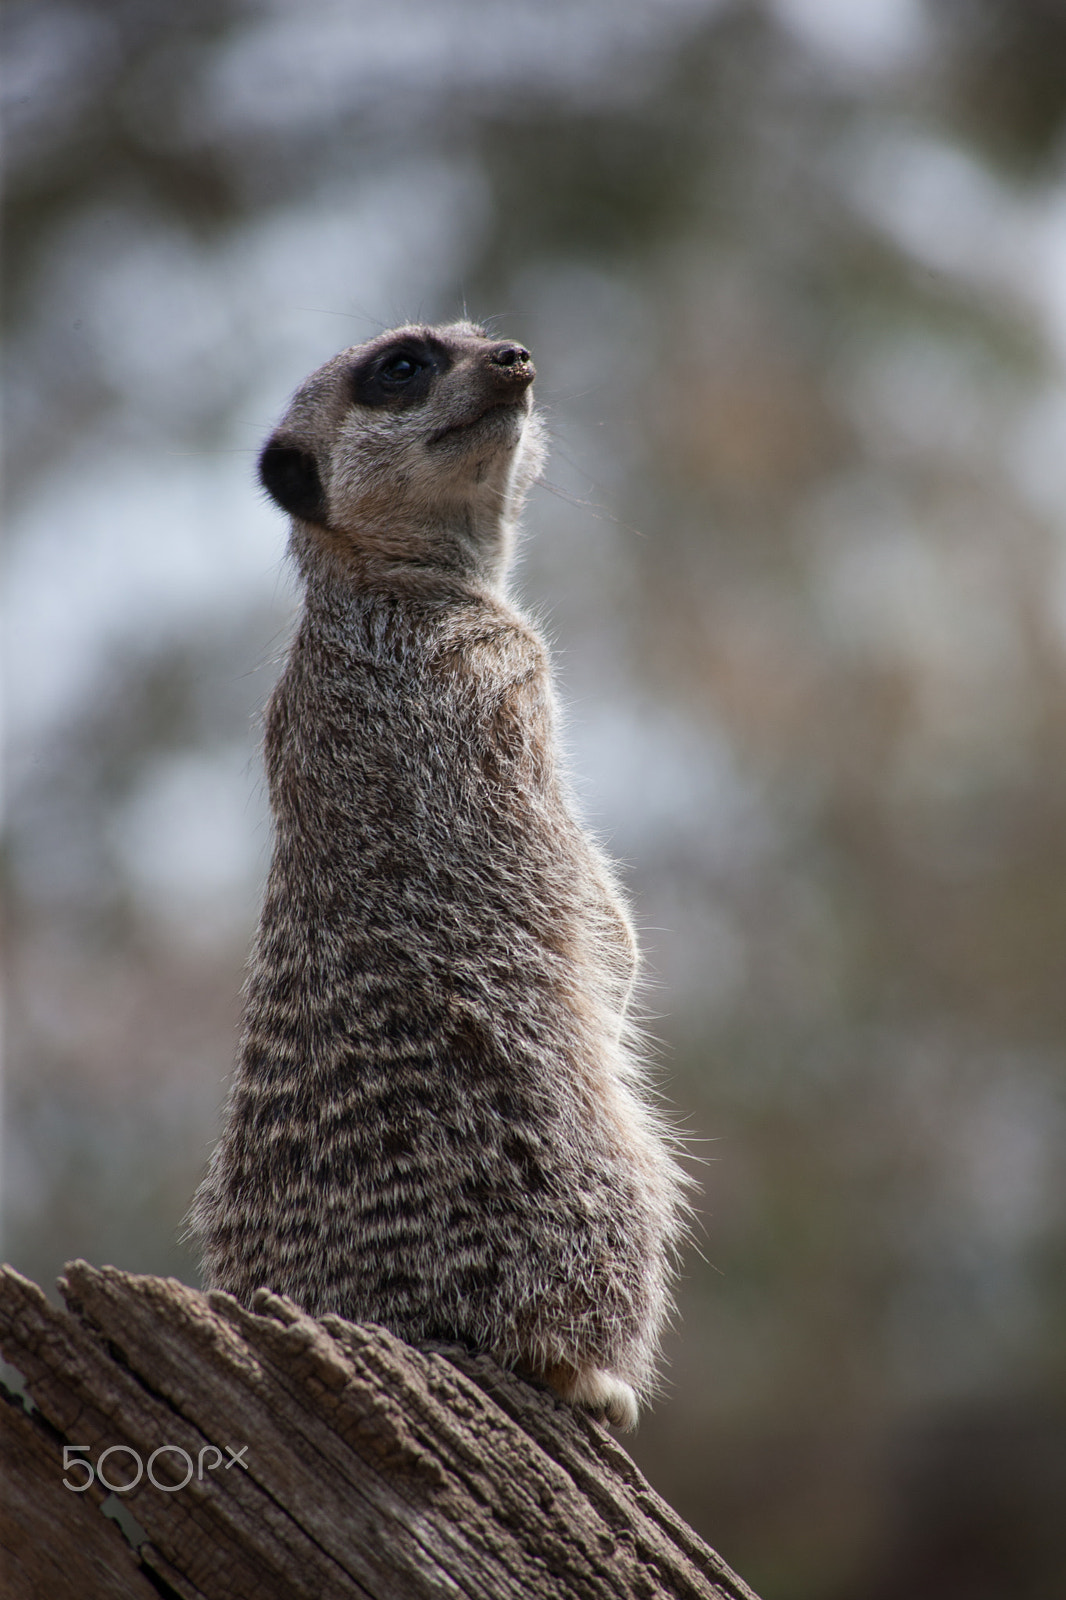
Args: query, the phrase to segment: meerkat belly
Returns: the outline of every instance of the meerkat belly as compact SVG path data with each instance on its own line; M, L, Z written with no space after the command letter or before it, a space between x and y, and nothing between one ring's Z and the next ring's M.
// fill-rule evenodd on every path
M269 1269L271 1284L315 1310L383 1322L410 1337L440 1335L510 1345L518 1357L553 1300L562 1327L580 1323L593 1350L646 1315L641 1293L651 1240L640 1183L619 1128L587 1081L595 997L580 994L590 932L555 839L537 844L526 804L496 787L488 805L474 764L466 787L453 745L464 735L420 705L408 763L440 763L449 776L438 784L396 762L396 715L389 721L388 763L375 745L373 707L346 734L318 740L316 754L298 748L277 776L279 835L249 987L234 1117L246 1133L228 1185L242 1211L230 1254L242 1290Z

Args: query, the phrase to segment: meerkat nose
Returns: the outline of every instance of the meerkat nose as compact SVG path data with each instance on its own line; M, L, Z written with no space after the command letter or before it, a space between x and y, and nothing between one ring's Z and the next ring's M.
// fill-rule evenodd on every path
M522 390L532 383L536 375L528 349L513 343L508 342L495 345L484 354L491 370L495 369L497 384L505 385L508 390Z
M496 346L488 352L488 359L496 365L504 367L512 367L526 364L530 362L530 354L528 350L515 344L505 343Z

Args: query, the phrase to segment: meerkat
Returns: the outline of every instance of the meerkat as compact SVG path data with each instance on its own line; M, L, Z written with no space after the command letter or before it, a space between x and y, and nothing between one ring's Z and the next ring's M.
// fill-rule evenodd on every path
M681 1226L683 1179L670 1133L651 1102L629 1006L638 957L633 930L610 864L578 821L558 749L549 651L535 625L509 601L507 583L519 510L544 461L543 430L530 399L535 370L527 349L461 321L444 327L404 326L337 355L307 379L259 457L261 485L291 518L291 551L304 586L304 611L266 715L265 754L274 823L274 851L246 987L243 1031L222 1135L192 1209L207 1285L246 1300L261 1285L294 1298L312 1315L380 1323L409 1342L458 1341L545 1383L571 1402L627 1427L655 1385L656 1358Z

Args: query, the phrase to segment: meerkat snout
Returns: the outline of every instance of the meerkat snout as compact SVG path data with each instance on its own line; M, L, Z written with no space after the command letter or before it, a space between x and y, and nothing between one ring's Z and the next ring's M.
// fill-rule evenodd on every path
M458 364L451 390L459 409L452 420L431 435L429 445L434 446L461 433L494 412L528 412L530 405L528 393L536 374L528 349L509 343L501 343L477 350ZM500 448L506 447L507 431L500 438Z

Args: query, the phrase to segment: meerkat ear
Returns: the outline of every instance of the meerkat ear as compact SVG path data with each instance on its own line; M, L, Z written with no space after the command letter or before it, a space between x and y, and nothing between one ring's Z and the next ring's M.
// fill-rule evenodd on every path
M272 441L263 450L259 459L259 477L262 485L281 508L292 516L314 522L324 521L326 513L325 499L315 457L312 453L296 446Z

